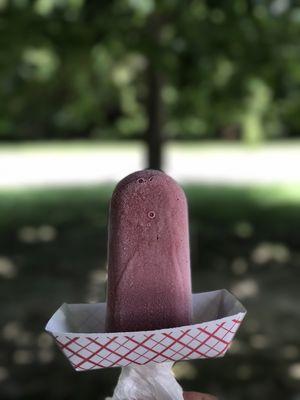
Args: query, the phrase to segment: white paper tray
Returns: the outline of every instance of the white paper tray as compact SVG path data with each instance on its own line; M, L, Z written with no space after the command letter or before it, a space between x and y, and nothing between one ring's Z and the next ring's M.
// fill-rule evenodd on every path
M132 364L141 365L153 362L159 363L163 362L203 358L215 358L224 356L230 345L246 313L245 307L231 294L226 289L210 292L193 294L193 310L194 320L192 325L158 330L131 332L109 333L104 332L106 308L106 303L90 304L63 304L55 313L44 328L54 337L57 343L75 370L80 371L112 367L122 367Z

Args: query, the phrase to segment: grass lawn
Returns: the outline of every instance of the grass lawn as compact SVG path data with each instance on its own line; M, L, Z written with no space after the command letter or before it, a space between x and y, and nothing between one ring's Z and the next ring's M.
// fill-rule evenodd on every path
M191 222L212 221L216 223L222 221L229 224L241 219L256 219L258 223L266 224L265 229L267 231L277 224L290 229L292 223L299 223L300 191L300 186L293 185L243 186L224 186L208 185L194 186L190 185L184 187L188 199ZM92 220L92 224L100 227L106 224L109 199L113 189L110 185L101 185L89 187L25 189L0 189L0 231L2 235L24 224L32 225L46 223L62 226L66 223L85 221L88 225Z

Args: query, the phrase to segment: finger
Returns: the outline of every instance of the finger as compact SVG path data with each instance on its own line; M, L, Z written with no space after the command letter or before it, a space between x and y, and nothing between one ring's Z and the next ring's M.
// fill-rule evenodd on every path
M207 394L205 394L197 392L183 392L184 400L216 400L218 399L214 396Z

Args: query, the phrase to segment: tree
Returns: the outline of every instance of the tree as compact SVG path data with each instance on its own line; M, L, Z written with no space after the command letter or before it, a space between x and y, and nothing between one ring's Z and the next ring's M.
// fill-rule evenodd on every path
M0 31L0 136L4 139L97 137L102 138L146 139L149 145L149 165L157 168L160 164L162 143L170 138L176 140L241 136L250 141L276 135L295 135L299 133L300 123L298 108L300 101L298 64L300 56L298 49L298 32L299 10L292 2L257 2L253 0L234 0L230 2L191 0L184 2L177 0L114 0L97 2L90 0L37 0L1 2Z

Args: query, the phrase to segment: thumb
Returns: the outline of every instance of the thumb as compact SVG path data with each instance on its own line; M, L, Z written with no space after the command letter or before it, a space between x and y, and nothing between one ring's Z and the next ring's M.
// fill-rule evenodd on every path
M205 394L197 392L183 392L184 400L216 400L218 399L214 396L207 394Z

